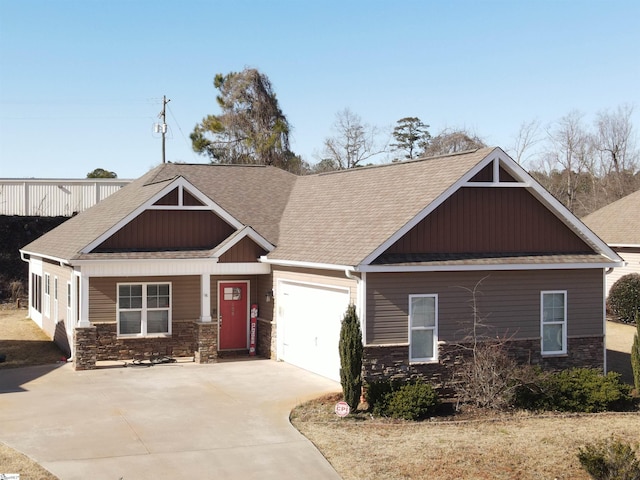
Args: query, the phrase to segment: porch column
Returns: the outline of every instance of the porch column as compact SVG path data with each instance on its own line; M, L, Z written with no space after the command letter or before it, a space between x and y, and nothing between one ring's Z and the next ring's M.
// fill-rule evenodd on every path
M91 324L89 320L89 277L81 273L79 279L80 283L79 314L79 321L77 325L78 327L83 328L91 327Z
M201 309L200 322L204 322L207 323L212 321L211 312L210 284L210 274L201 274Z

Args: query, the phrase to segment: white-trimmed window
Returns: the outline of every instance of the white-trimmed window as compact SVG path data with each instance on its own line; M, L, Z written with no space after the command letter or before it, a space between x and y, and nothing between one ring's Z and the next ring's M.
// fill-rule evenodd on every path
M541 350L543 355L563 354L567 353L567 291L541 291Z
M171 283L119 283L117 287L118 293L118 306L117 310L118 320L118 335L135 337L160 336L171 334Z
M66 297L67 305L66 309L67 313L67 327L70 331L74 323L73 317L72 298L72 286L71 282L67 282L67 286Z
M44 275L44 315L48 317L50 316L50 274L46 273Z
M437 360L437 328L438 320L437 316L438 308L438 299L437 295L429 294L423 295L409 295L409 320L410 362L427 362Z

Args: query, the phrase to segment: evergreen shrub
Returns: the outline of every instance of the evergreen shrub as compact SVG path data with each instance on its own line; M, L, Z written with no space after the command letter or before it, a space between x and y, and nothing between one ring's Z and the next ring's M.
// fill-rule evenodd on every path
M616 319L624 323L633 324L635 321L636 315L640 314L640 274L636 273L631 273L620 278L612 285L607 300L607 308L610 313L616 317Z

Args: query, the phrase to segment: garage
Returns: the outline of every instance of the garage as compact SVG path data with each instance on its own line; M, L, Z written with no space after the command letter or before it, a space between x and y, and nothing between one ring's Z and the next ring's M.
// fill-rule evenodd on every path
M338 347L341 322L349 302L349 289L325 285L309 284L286 281L280 281L277 290L277 297L279 353L280 359L287 362L338 382L340 365Z

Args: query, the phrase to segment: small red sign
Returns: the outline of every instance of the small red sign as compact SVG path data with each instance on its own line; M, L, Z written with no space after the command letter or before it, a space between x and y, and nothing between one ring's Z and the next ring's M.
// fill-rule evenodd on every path
M336 404L335 408L335 412L338 416L342 417L346 417L350 412L350 408L349 406L346 402L342 401Z

